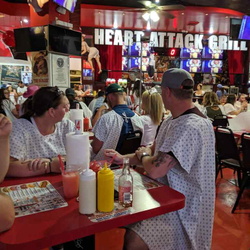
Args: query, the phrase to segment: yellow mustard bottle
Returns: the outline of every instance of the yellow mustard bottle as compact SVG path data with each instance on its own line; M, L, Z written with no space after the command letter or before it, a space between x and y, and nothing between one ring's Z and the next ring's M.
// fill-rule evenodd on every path
M98 211L103 212L111 212L114 208L114 173L111 169L107 167L107 163L105 163L103 168L98 172L97 189L97 207Z

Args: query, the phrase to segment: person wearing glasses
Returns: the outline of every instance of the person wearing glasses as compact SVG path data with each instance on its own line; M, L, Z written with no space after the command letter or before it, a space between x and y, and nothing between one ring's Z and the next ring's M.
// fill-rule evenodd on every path
M65 146L66 134L75 130L75 126L74 123L67 119L63 119L65 115L69 110L69 102L65 94L56 87L43 87L36 91L32 99L31 109L28 111L13 123L13 129L10 136L10 167L7 176L14 177L24 177L40 175L52 172L60 173L59 161L57 157L59 154L63 156L66 155Z

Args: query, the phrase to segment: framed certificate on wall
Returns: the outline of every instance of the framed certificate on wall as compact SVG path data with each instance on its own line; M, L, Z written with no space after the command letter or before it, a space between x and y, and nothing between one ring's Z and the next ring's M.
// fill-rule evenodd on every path
M51 82L51 86L56 86L64 88L69 88L70 86L70 75L69 60L69 56L65 55L56 54L50 53L51 71L50 78Z

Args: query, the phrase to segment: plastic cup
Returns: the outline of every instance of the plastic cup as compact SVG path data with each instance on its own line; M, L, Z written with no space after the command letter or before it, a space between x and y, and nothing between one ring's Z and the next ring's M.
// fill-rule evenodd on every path
M71 172L66 172L62 173L62 175L63 189L65 198L73 198L78 196L79 188L79 172L77 171L69 171Z

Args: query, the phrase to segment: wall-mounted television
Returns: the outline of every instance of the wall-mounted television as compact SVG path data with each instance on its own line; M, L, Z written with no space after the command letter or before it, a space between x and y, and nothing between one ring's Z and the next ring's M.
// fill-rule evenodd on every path
M16 47L15 46L16 52L23 52L36 51L45 50L47 45L47 43L45 37L45 31L44 26L38 26L36 27L32 27L24 28L14 29L14 35Z
M181 58L201 58L202 51L201 49L189 48L181 48L180 55Z
M49 51L51 51L68 54L71 55L81 56L81 40L82 34L79 32L71 30L56 26L52 25L49 25Z
M155 55L160 56L178 57L180 56L180 53L181 49L177 48L173 48L157 47L153 47L152 51L153 50L155 54Z
M244 16L242 20L242 21L239 33L238 39L245 40L250 40L250 16Z
M223 65L223 61L221 60L204 60L202 63L202 72L205 73L213 73L211 74L223 73L223 68L222 70Z
M64 8L68 10L73 13L74 12L77 1L78 0L53 0L55 3Z
M72 30L71 30L57 26L51 25L46 26L42 26L25 28L15 29L14 32L16 47L16 52L25 52L47 50L52 52L56 52L71 55L81 56L81 39L82 33Z
M27 58L27 54L24 52L16 52L16 48L14 47L10 47L11 52L14 59L25 60L25 61L29 60Z
M197 73L201 72L201 60L199 59L181 59L180 64L180 68L185 70L191 73Z
M229 36L231 40L237 40L239 35L240 27L241 27L242 19L238 18L230 18L230 31Z
M124 56L122 58L122 70L126 71L127 69L128 71L128 58Z
M219 49L211 49L207 46L204 46L202 53L202 58L209 59L223 59L223 50Z

